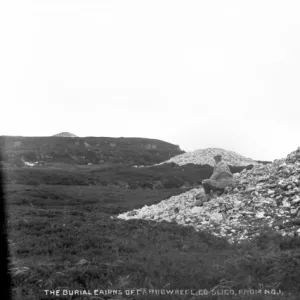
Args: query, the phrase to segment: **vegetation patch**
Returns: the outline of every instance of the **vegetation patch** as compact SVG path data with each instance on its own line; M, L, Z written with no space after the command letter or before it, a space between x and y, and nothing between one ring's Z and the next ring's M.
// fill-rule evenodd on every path
M280 290L286 294L300 291L299 276L300 264L299 249L300 241L299 237L283 237L269 230L264 232L250 243L228 244L225 239L215 237L203 232L196 232L192 227L182 227L173 223L138 220L127 221L111 218L116 214L155 203L183 191L179 189L139 190L74 186L44 186L34 187L13 184L7 186L8 229L11 258L11 270L13 277L13 291L14 299L48 299L42 291L64 287L73 290L144 288L195 289L230 288L235 290L244 289L256 289L262 285L267 289ZM252 297L245 295L235 299L273 299L268 296ZM67 299L84 299L83 295L70 297ZM22 202L26 194L28 202ZM174 295L170 299L180 299ZM218 299L212 295L208 299ZM160 300L162 295L155 298ZM222 299L234 299L229 297Z

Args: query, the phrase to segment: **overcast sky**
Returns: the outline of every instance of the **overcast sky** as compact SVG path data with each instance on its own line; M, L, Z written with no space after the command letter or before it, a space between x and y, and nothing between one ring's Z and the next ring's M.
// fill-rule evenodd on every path
M0 3L0 71L2 107L0 121L0 135L47 136L66 131L82 136L140 137L155 138L178 144L185 152L210 147L216 147L232 150L251 158L271 160L284 157L300 145L300 2L284 0L254 1L239 0L155 1L52 0L22 1L7 0Z

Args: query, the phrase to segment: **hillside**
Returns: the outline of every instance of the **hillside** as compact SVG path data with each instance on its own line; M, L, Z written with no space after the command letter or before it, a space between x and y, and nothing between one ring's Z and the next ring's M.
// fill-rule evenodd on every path
M170 164L164 164L147 168L135 168L118 165L111 165L105 164L103 165L83 166L63 164L62 165L48 166L24 167L5 167L5 182L8 183L34 185L61 185L100 186L133 189L142 188L152 189L189 188L200 185L202 180L210 177L213 171L212 167L208 165L194 165L192 164L181 166ZM234 173L240 172L246 167L238 167L232 166L230 170ZM253 166L249 165L246 169L249 169Z
M221 154L223 161L232 166L246 166L252 164L257 164L257 162L250 158L245 157L235 152L218 148L208 148L204 149L200 149L192 152L189 152L175 156L162 163L175 163L179 165L193 164L214 166L215 163L213 157L218 154Z
M296 151L283 160L266 165L230 166L235 178L233 187L228 190L228 194L215 198L201 207L197 207L199 195L203 195L203 189L199 188L200 180L211 176L212 166L208 165L165 163L145 168L134 168L129 165L109 161L93 165L63 162L53 159L42 165L17 167L5 162L5 184L8 219L7 226L11 256L10 271L13 277L12 295L15 300L49 299L43 291L66 287L70 290L89 289L130 289L134 288L161 289L167 286L171 289L205 289L211 297L203 297L209 299L216 299L216 289L229 289L242 300L250 299L246 293L244 298L239 291L263 289L267 296L259 299L269 300L268 293L274 290L278 299L280 295L299 291L299 253L300 237L296 236L299 226L282 222L286 216L295 218L295 206L298 202L296 180L299 174L300 152ZM88 138L51 137L44 140L46 147L53 138L65 145L78 139L81 143L75 147L83 148L89 142ZM249 234L255 233L252 240L245 238L245 230L253 218L255 227ZM270 222L276 214L280 217L273 226L260 230L260 222ZM282 226L288 226L291 236L284 236L279 231ZM268 202L257 202L268 194ZM284 298L293 300L300 299L297 295L293 298ZM160 296L152 299L167 299ZM21 148L23 144L12 144ZM35 153L34 148L26 147ZM267 214L273 214L271 220ZM272 204L278 202L277 208ZM280 183L279 188L274 187ZM233 298L223 297L228 300Z
M169 288L174 290L182 289L206 291L204 299L236 299L245 300L254 299L261 300L280 299L299 300L300 285L299 281L300 259L299 254L300 236L284 236L271 227L266 230L257 230L252 240L243 239L238 243L228 243L227 240L236 225L243 224L252 217L242 215L249 213L248 196L243 204L237 201L246 191L252 199L273 191L276 202L277 194L285 195L287 201L283 199L283 203L291 202L294 207L296 188L290 189L288 183L292 184L299 171L299 151L289 156L286 162L278 162L278 168L274 165L256 166L248 172L244 171L240 173L240 179L229 194L212 201L202 207L192 207L194 213L191 217L187 208L199 194L196 188L185 193L180 189L134 189L84 185L76 185L75 181L62 185L56 185L54 180L61 184L58 170L50 166L14 168L24 173L24 180L37 179L45 182L38 186L23 184L5 184L8 219L6 223L10 253L10 271L12 275L12 295L14 300L51 299L59 298L45 296L45 290L61 290L63 286L70 290L96 290L145 288L149 290ZM127 168L128 172L140 172L146 175L149 170L162 171L165 175L165 169L184 172L190 167L196 170L202 166L192 165L179 166L174 164L163 164L159 166L147 168ZM154 218L128 220L115 217L128 211L135 212L142 208L143 213L149 213L152 208ZM66 164L62 171L68 172L66 179L70 177L70 172L77 174L74 170L90 173L100 166L91 166ZM261 203L262 207L257 211L259 220L268 220L267 216L263 218L261 209L267 207L269 203ZM152 295L140 299L179 299L179 297L166 297ZM279 190L273 187L277 182L271 183L278 177L284 178ZM220 291L232 292L229 296L220 297L216 295ZM39 170L52 172L51 177L46 174L35 174ZM253 297L250 291L260 292L259 298ZM171 222L164 221L165 213L169 214ZM183 221L187 221L190 219L189 226L182 226ZM284 216L289 207L281 207ZM85 175L79 173L78 180L83 180ZM108 297L92 297L93 298L113 299ZM220 215L224 216L225 222L220 220ZM68 299L80 299L68 295ZM258 189L251 191L252 185ZM130 299L127 297L121 297L117 299ZM200 218L195 225L195 219Z
M61 137L59 136L45 137L2 136L0 139L0 148L5 161L10 164L18 166L22 166L26 163L30 165L38 164L53 163L80 164L80 165L110 163L112 164L135 165L149 165L159 163L184 152L176 145L160 140L143 138L126 138L122 137L118 138L104 137Z

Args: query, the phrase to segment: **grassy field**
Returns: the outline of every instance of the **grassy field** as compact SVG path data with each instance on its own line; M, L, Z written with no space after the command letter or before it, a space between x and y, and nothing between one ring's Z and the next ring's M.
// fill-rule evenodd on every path
M83 186L96 185L94 186L124 187L131 189L146 188L152 189L163 188L179 188L184 185L199 185L203 179L210 177L213 171L212 167L208 165L195 165L191 164L180 166L173 164L166 164L144 168L136 168L115 164L109 164L85 166L66 164L57 164L59 163L45 166L29 167L16 167L6 166L5 171L7 183L13 183L31 185L56 185ZM230 170L234 173L239 172L246 167L238 167L232 166ZM251 165L245 168L251 168Z
M287 297L288 293L300 292L300 237L282 237L266 230L254 242L230 245L223 239L214 237L204 232L197 232L192 228L179 226L173 223L136 220L127 221L111 218L119 213L136 208L157 203L162 200L183 192L179 189L144 190L140 189L133 190L88 186L41 185L37 186L9 184L6 187L6 204L8 215L7 221L13 280L13 295L16 300L43 299L122 299L123 296L58 296L54 297L46 296L44 290L61 289L70 289L90 290L146 288L151 289L195 289L230 288L237 293L241 290L246 290L245 295L217 296L211 294L207 297L168 295L141 295L139 299L300 299L300 295ZM257 289L263 285L269 292L272 288L283 291L285 295L246 295L252 289Z

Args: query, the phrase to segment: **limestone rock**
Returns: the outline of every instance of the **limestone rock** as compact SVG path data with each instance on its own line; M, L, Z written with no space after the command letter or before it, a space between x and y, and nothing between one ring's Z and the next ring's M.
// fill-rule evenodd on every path
M213 213L210 218L213 222L220 223L223 219L223 218L222 214L218 213Z
M77 263L77 265L83 265L88 263L89 262L85 259L80 259Z
M191 211L192 214L197 214L201 212L203 210L201 209L203 208L199 207L195 206L197 207L193 207Z

